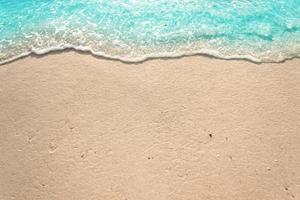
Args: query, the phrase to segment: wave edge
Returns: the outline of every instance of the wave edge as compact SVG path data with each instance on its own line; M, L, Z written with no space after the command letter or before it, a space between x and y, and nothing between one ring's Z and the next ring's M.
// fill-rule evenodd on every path
M112 56L104 52L94 51L91 47L79 46L68 45L61 47L52 47L41 49L32 49L31 51L25 52L10 58L0 61L0 65L4 65L29 56L32 55L46 55L50 53L57 52L63 52L69 50L77 51L79 52L88 53L94 56L103 58L105 59L114 60L130 64L142 63L143 62L154 59L168 59L185 57L194 56L204 56L217 59L226 60L242 60L251 62L256 64L271 63L281 63L285 62L289 60L296 59L300 58L300 54L298 55L283 58L277 61L266 61L250 55L235 55L227 56L223 55L216 50L208 49L203 49L195 51L173 53L175 52L163 53L157 53L147 54L143 56L133 57Z

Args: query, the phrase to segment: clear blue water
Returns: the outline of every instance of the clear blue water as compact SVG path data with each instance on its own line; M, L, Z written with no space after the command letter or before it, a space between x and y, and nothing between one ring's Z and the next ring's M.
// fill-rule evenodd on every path
M32 53L42 54L52 50L72 48L91 52L95 54L127 61L140 61L150 57L169 57L201 53L226 58L244 58L259 62L277 62L300 56L300 0L115 0L111 1L107 0L0 0L0 63Z

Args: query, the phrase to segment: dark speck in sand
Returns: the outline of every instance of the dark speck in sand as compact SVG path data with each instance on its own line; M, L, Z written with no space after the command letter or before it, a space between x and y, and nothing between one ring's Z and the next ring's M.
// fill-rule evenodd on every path
M154 157L148 156L148 160L150 160L154 159Z
M287 191L290 189L287 187L283 188Z

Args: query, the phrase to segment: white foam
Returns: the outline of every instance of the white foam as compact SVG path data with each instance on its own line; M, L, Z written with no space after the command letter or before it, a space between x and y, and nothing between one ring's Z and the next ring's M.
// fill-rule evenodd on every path
M132 57L120 56L113 56L108 54L104 52L94 51L91 47L81 46L65 45L58 47L53 47L41 49L32 49L31 51L22 53L16 56L7 59L2 61L0 61L0 65L6 64L25 57L29 56L33 54L38 55L43 55L47 54L51 52L69 50L74 50L78 51L91 53L93 55L106 58L108 59L117 60L128 63L134 63L143 62L150 59L171 58L175 58L187 56L194 56L198 55L209 56L221 59L228 60L245 60L250 61L256 63L279 63L296 58L300 58L300 53L299 55L282 58L275 61L271 60L265 60L249 55L234 55L226 56L215 50L209 49L202 49L195 51L174 52L160 53L154 53L148 54L141 56Z

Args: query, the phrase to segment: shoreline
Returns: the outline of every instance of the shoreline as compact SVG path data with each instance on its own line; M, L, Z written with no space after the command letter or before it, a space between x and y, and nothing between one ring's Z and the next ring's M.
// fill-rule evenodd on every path
M129 64L113 60L100 58L90 54L68 50L63 52L59 51L39 56L29 56L0 66L0 178L0 199L35 200L54 199L58 200L73 199L106 199L151 200L208 199L221 200L244 199L255 200L259 199L270 200L297 199L300 195L299 179L300 146L300 59L294 59L281 63L266 63L256 64L248 61L215 59L207 56L188 56L170 59L152 59L145 62Z
M300 59L300 55L295 55L291 57L282 58L277 61L264 61L256 57L249 55L233 55L229 56L221 55L221 53L215 50L207 49L203 49L195 51L187 52L183 51L175 54L170 52L162 54L148 54L141 57L134 58L130 57L113 56L109 55L104 52L96 52L92 49L88 47L80 46L74 46L70 46L58 47L53 47L46 49L39 50L37 49L32 50L2 61L0 61L0 66L11 63L18 60L28 57L32 57L36 56L39 57L43 57L49 55L60 53L75 52L81 54L88 54L100 59L103 59L117 61L127 64L138 64L149 61L154 60L177 59L188 57L192 57L196 56L205 57L221 60L234 61L245 61L257 64L272 63L276 64L277 63L284 63L288 61L296 59Z

